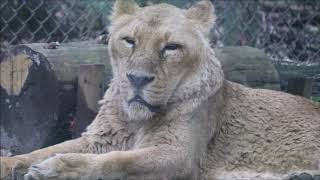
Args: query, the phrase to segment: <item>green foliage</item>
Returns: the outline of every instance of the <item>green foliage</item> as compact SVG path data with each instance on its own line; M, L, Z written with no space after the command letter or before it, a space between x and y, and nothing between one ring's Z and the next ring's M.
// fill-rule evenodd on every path
M320 96L311 96L311 99L317 102L320 102Z
M320 65L293 65L275 64L276 67L280 75L281 76L285 78L296 77L317 78L319 78L320 77L316 77L320 75Z

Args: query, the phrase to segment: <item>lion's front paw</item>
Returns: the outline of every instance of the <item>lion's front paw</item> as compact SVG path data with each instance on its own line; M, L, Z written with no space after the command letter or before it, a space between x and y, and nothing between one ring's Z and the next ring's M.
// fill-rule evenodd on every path
M46 168L42 167L39 165L35 165L30 167L28 172L24 177L25 180L37 180L52 179L56 179L58 180L58 175L55 168Z
M1 180L21 179L25 173L26 173L29 166L29 164L25 160L21 158L11 157L0 157L0 178Z
M31 166L29 169L28 173L24 176L25 180L78 180L85 179L88 173L88 159L85 157L81 155L77 154L59 154L44 161L39 164Z

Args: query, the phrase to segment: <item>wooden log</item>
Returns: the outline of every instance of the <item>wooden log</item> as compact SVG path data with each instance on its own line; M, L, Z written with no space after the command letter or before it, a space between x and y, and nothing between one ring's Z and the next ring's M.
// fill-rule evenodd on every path
M78 96L83 95L88 108L94 112L98 112L98 106L97 102L101 99L104 93L105 88L104 90L105 74L105 65L101 64L92 64L88 65L80 65L78 72Z
M72 131L73 137L79 137L85 129L92 121L97 113L99 108L98 106L98 102L103 96L105 89L104 83L106 78L105 73L105 64L91 64L89 65L80 65L78 71L78 77L77 100L77 104L76 109L77 109Z
M101 99L103 92L106 88L112 76L108 53L106 45L96 43L95 41L84 41L80 42L63 43L53 48L48 48L48 44L44 43L39 43L25 44L29 47L45 56L51 64L58 80L62 88L62 95L74 101L74 96L76 96L75 102L71 101L62 103L69 107L70 104L76 104L74 108L75 112L72 109L71 113L76 113L69 118L71 119L70 126L72 137L78 137L85 128L94 118L97 112L98 106L97 102ZM70 91L77 93L75 94L69 94ZM76 89L76 92L71 90Z
M88 42L65 43L53 49L48 48L47 44L43 43L27 44L13 47L9 50L5 50L1 49L1 107L1 147L13 152L15 154L25 153L39 148L61 142L72 137L70 130L74 124L76 115L80 120L78 129L83 130L86 125L92 121L95 116L97 109L97 102L101 98L103 91L111 77L111 69L107 52L107 46L88 41ZM50 69L51 77L56 80L51 80L47 78L47 72L41 68L43 66ZM47 84L38 88L39 94L33 93L34 89L29 87L37 87L40 83ZM30 77L30 70L35 71L39 71L39 75ZM94 65L92 69L81 65L86 64L96 64L100 62L100 65ZM26 132L34 132L31 137L24 135ZM85 78L90 86L80 82ZM28 124L22 131L20 128L21 124ZM28 138L28 144L23 144L24 138ZM40 94L48 94L48 92L53 94L44 97ZM78 86L78 73L80 73L79 81L81 85ZM42 122L43 118L48 122ZM37 103L31 101L36 99ZM52 98L55 102L50 102ZM27 105L31 103L35 103L32 105ZM81 91L77 91L78 87ZM30 97L29 101L25 101ZM38 106L38 102L42 104ZM26 97L23 95L27 93Z
M41 54L33 50L26 46L17 46L10 49L0 56L0 75L1 79L0 88L1 95L0 104L0 115L0 147L14 154L26 153L50 144L52 140L51 138L55 133L55 127L62 128L57 125L59 121L58 115L59 113L59 105L58 82L50 65L46 58Z
M97 101L101 98L102 90L105 90L112 76L112 72L107 49L107 45L99 44L93 41L64 43L52 49L48 48L48 44L43 43L25 44L25 46L29 48L45 57L50 64L58 81L60 102L59 103L59 119L64 119L63 123L64 131L69 126L66 122L70 122L70 127L72 132L72 137L77 137L94 118L97 111ZM258 66L254 67L250 66L248 70L240 70L246 81L237 81L238 76L231 76L230 74L232 67L236 70L239 65L239 59L249 59L251 64L256 62L258 56L244 47L230 48L222 48L216 49L218 57L223 63L230 62L223 66L226 73L226 78L244 84L249 81L248 86L261 87L265 88L268 83L275 83L276 88L279 86L277 78L273 70L269 72L265 68L257 70ZM20 80L13 80L13 77L6 75L9 79L4 81L8 84L5 84L7 90L15 94L19 93L19 89L25 76L19 75ZM265 78L258 84L250 78L253 71L263 74ZM62 137L56 136L54 143L61 141L65 136ZM274 89L273 85L268 88ZM104 76L102 70L105 69ZM65 134L65 132L61 132L60 134ZM263 61L270 64L268 61ZM272 78L269 78L269 73ZM104 68L101 67L103 63ZM247 63L242 63L246 65Z
M104 64L106 69L106 80L111 80L112 74L108 53L107 46L102 44L98 44L94 41L80 41L82 42L63 43L54 49L47 49L48 44L44 43L39 43L25 44L25 45L38 52L44 55L51 64L53 69L54 70L58 80L68 82L72 81L76 81L78 68L80 64Z
M216 48L216 52L219 60L222 62L224 71L227 79L236 82L255 88L262 88L280 90L279 80L279 76L274 66L264 52L257 49L243 46L241 47L231 47ZM60 82L65 82L76 81L78 68L80 64L104 64L106 71L106 82L106 87L112 77L112 72L110 63L110 59L108 55L107 45L98 44L94 41L86 41L82 42L64 43L54 49L50 49L44 48L48 45L43 43L27 44L27 46L44 55L52 65L57 77Z
M309 79L301 77L293 77L295 78L290 78L288 81L288 88L287 92L291 94L302 96L308 98L310 98L312 93L312 89L313 81L312 79Z
M56 126L60 133L52 134L53 138L47 144L47 145L65 140L65 137L69 137L69 129L71 130L72 136L76 137L84 130L86 125L90 123L95 117L97 110L97 103L100 99L104 90L107 88L108 83L112 76L110 63L106 45L98 44L93 41L86 41L84 42L80 42L64 43L53 48L49 48L48 44L44 43L40 43L24 44L23 46L28 48L44 57L49 63L57 79L59 88L56 90L59 95L59 113L57 113L58 118L62 120ZM10 94L19 94L19 92L27 75L25 70L20 69L24 67L28 67L28 61L23 60L20 62L18 57L18 60L3 64L1 69L8 69L8 67L20 68L17 72L21 73L12 75L12 73L8 71L2 73L1 83ZM26 65L24 66L20 65L22 61ZM86 83L83 83L85 78ZM13 47L14 49L18 47ZM23 59L24 57L19 58Z

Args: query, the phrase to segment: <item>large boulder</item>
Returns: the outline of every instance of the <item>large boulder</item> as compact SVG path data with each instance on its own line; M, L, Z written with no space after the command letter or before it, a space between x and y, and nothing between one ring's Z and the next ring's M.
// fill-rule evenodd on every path
M231 47L216 48L217 56L220 61L221 61L225 75L226 79L235 82L254 88L259 88L276 90L280 90L280 84L279 75L275 67L272 63L269 57L261 50L255 48L244 46L229 46Z

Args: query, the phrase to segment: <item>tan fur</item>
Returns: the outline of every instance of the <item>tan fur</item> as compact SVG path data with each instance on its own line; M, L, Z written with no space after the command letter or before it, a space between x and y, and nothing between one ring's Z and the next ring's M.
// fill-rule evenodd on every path
M299 172L308 171L312 174L320 174L320 108L319 104L313 103L303 98L276 91L247 88L237 84L229 83L225 87L225 107L222 113L220 131L209 145L206 166L209 176L214 177L213 174L218 174L222 176L218 179L231 179L225 177L235 177L237 176L255 179L265 177L265 179L284 179L289 174L294 174Z
M213 8L209 1L202 1L188 10L182 10L170 5L162 4L141 8L132 1L118 0L115 5L110 32L109 51L112 61L114 78L101 103L101 108L96 118L81 138L12 158L1 159L1 169L12 169L11 160L26 164L33 163L24 179L86 180L101 179L160 180L187 179L194 180L201 179L214 180L247 178L256 179L287 179L291 173L307 170L313 173L319 173L320 143L320 106L306 99L274 91L250 89L224 80L220 64L209 45L207 37L210 28L214 22ZM127 74L152 77L153 81L138 90L128 80ZM142 103L128 103L134 96L137 91L150 107ZM165 48L168 44L179 44L179 48ZM11 174L7 172L1 172L1 178ZM151 110L150 106L159 107L157 112ZM53 153L63 153L49 158ZM13 175L19 175L18 171L14 170Z

